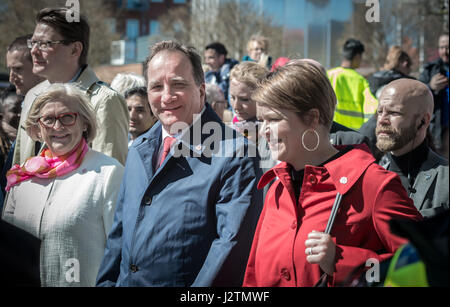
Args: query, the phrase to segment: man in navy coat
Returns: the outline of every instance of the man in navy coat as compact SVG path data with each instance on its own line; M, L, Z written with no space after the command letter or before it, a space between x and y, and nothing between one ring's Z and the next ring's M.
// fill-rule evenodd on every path
M200 56L192 49L172 41L165 41L154 45L147 60L146 70L149 102L153 112L160 120L149 131L135 140L128 153L125 172L117 203L115 217L97 279L98 286L241 286L242 280L256 225L262 205L262 192L255 189L261 173L256 149L229 127L225 126L214 112L205 102L205 85Z

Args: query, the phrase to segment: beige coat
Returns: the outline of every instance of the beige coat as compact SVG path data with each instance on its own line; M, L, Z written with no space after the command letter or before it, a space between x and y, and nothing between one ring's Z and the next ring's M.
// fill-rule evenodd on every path
M115 160L103 154L89 150L79 168L63 176L53 179L34 178L20 183L12 188L7 195L2 218L6 221L28 232L42 240L40 252L40 273L42 286L94 286L98 270L103 256L108 233L112 225L116 201L124 170L123 166Z
M126 160L128 149L127 145L128 140L129 115L126 103L123 97L104 83L100 82L92 69L86 67L75 83L90 96L90 100L97 116L98 127L97 134L91 145L91 148L114 158L124 165ZM13 160L13 164L21 164L28 158L35 155L35 142L28 135L23 126L33 103L37 97L44 92L51 84L46 80L32 88L25 97L23 104L20 123L17 136Z

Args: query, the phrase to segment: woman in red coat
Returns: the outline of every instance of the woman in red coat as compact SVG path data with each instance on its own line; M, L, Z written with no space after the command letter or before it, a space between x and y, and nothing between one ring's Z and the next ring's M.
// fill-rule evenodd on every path
M270 287L275 286L313 286L324 276L329 287L344 281L353 270L369 261L382 261L392 256L396 249L406 241L391 234L388 223L392 218L421 219L420 215L407 195L397 175L378 166L366 145L335 147L328 141L336 102L335 94L321 66L309 60L296 60L268 75L252 97L258 104L258 117L263 123L261 133L269 142L272 159L283 161L265 174L258 183L260 189L276 178L275 182L269 189L256 231L245 275L244 286ZM338 203L338 209L330 235L325 231L334 203Z

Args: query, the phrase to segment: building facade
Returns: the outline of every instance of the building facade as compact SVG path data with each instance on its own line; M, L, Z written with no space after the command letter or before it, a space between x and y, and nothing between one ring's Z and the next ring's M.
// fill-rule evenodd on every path
M120 40L112 42L112 46L111 65L120 65L143 62L148 54L148 46L157 38L161 38L160 33L160 25L158 20L162 15L166 14L169 10L178 6L185 6L189 4L191 0L116 0L110 1L113 17L109 21L112 32L119 35Z

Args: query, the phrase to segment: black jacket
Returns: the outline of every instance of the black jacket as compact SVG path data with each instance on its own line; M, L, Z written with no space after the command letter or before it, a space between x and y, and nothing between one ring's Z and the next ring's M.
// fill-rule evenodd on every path
M342 125L338 123L333 121L330 131L330 140L331 144L336 145L349 145L360 144L365 143L370 149L375 158L377 158L374 144L372 145L369 138L359 132Z
M414 202L414 204L424 218L429 218L449 209L449 191L448 187L449 177L449 172L448 161L444 158L440 156L430 149L428 152L426 159L420 166L416 165L415 167L419 168L418 173L411 188L406 185L404 186L409 192L409 196ZM393 159L391 154L387 154L381 158L379 164L387 170L395 172L401 176L401 172Z
M394 70L383 70L373 73L368 79L369 84L371 92L375 97L379 98L379 90L381 90L384 86L393 81L399 79L404 78L415 79L415 78L404 74L398 71Z
M16 287L17 286L40 286L40 240L23 230L0 219L0 286Z
M441 138L442 132L442 114L443 102L447 98L445 89L438 91L434 91L430 89L433 93L434 99L434 113L431 120L430 126L430 130L434 138L433 140L436 147L438 149L442 148L442 142ZM448 65L443 62L441 58L437 60L424 65L424 69L422 73L418 79L429 86L430 86L430 82L433 76L439 73L445 76L448 69Z

